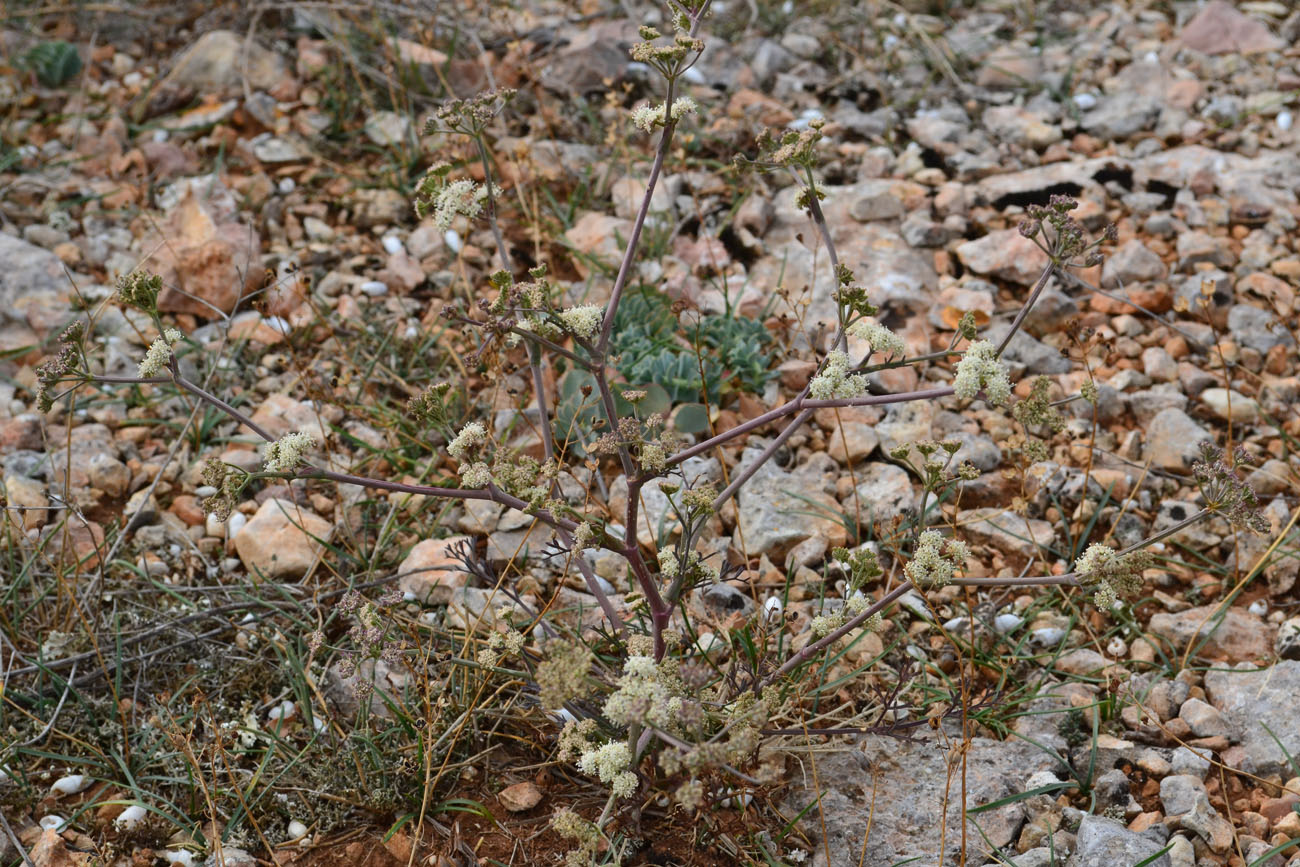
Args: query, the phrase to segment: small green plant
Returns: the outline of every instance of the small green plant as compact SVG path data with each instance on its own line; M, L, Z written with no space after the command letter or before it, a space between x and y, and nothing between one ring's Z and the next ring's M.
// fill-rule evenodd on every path
M35 76L40 83L46 87L54 88L63 86L82 70L82 62L76 46L64 41L41 42L29 50L23 57L23 63Z

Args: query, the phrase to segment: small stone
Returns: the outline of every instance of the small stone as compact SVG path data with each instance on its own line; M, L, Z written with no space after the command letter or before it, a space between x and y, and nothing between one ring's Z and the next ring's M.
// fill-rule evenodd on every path
M1216 708L1202 700L1195 698L1189 698L1182 706L1179 713L1179 717L1188 723L1193 733L1198 737L1211 737L1220 736L1230 738L1234 737L1234 729Z
M1199 398L1218 418L1240 424L1251 423L1258 419L1259 407L1256 401L1236 391L1217 387L1206 389L1200 393Z
M542 799L543 794L540 788L534 783L530 781L524 781L507 787L499 793L498 800L509 812L524 812L537 806Z
M473 542L466 536L454 536L442 539L426 539L416 544L397 569L398 585L403 592L413 594L417 600L426 605L445 604L449 601L454 590L466 586L469 577L464 562L451 551L459 545Z
M1275 651L1281 659L1294 660L1300 660L1300 616L1289 619L1280 624L1274 643Z
M1140 282L1162 280L1169 274L1161 258L1144 245L1141 241L1134 239L1127 242L1105 258L1102 271L1102 284L1104 288L1124 288L1133 283Z
M859 469L859 483L856 489L856 496L861 509L863 526L874 524L884 524L903 515L916 507L916 497L908 473L893 463L878 462ZM853 507L853 502L846 502L847 507Z
M1162 469L1184 471L1190 466L1191 462L1199 457L1200 442L1214 439L1181 409L1167 408L1157 413L1147 429L1147 454L1154 465Z
M411 138L412 123L409 116L391 111L379 111L367 119L363 128L366 135L372 142L382 147L388 147L408 143Z
M1281 50L1285 44L1277 37L1273 35L1263 23L1238 11L1233 4L1222 0L1212 0L1187 23L1179 37L1184 46L1206 54L1238 53L1250 54Z
M1017 229L997 230L979 239L965 242L957 247L957 255L963 264L976 274L992 276L1026 286L1032 285L1040 276L1046 264L1046 257L1033 241L1022 236Z
M302 508L289 500L271 498L263 502L255 515L234 538L235 550L251 575L257 580L276 580L304 577L326 552L326 545L334 529L331 522Z
M1151 867L1172 867L1167 854L1148 861L1165 847L1152 837L1130 831L1118 822L1095 815L1083 816L1077 835L1075 851L1066 862L1067 867L1117 867L1121 864L1130 865L1142 862Z

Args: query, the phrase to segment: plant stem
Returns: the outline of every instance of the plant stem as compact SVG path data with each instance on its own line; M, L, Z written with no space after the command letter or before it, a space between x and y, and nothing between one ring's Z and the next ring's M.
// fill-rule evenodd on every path
M755 693L771 684L810 659L820 651L859 626L869 618L882 611L903 595L914 588L913 582L905 581L863 612L853 617L840 627L818 640L809 644L793 655L779 668L755 684Z

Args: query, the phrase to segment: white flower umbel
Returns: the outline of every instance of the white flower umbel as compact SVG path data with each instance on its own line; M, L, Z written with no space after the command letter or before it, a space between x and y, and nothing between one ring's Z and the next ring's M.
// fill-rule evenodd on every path
M697 103L690 96L683 96L674 101L670 111L665 104L639 106L630 113L633 125L647 132L651 132L655 126L663 126L669 114L675 122L685 115L696 113L698 109Z
M884 326L864 320L859 320L847 329L849 335L863 340L869 344L872 353L880 354L886 357L895 357L903 358L906 354L906 347L902 339L888 328Z
M965 399L972 399L982 389L988 402L994 405L1004 404L1010 397L1011 388L1007 368L997 355L997 350L991 342L983 340L971 344L957 366L953 387L956 395Z
M559 318L569 330L579 337L586 339L592 337L602 324L604 311L603 307L596 305L584 305L565 309L559 313Z
M623 673L615 690L605 702L603 712L608 719L620 725L629 725L639 722L646 722L661 729L672 730L677 728L682 699L675 695L662 676L658 665L651 656L632 655L626 660Z
M581 771L610 785L616 797L627 797L635 791L637 783L636 776L628 770L631 760L631 753L626 743L611 741L598 748L587 751L580 757L577 764Z
M950 582L955 572L964 562L968 554L967 546L958 540L950 539L946 540L938 530L926 530L920 536L915 554L904 570L909 580L919 587L928 588L943 586Z
M467 465L463 465L460 471L461 484L467 488L485 488L492 480L491 471L487 464L482 462L476 462Z
M448 455L461 461L469 450L483 444L486 440L486 432L484 426L478 422L467 423L447 447Z
M172 346L183 338L183 334L177 329L167 329L162 336L156 339L148 349L145 357L139 365L138 377L144 378L153 376L164 368L172 357Z
M850 361L846 353L836 350L828 354L826 365L821 373L811 381L809 395L813 400L827 400L851 398L862 396L867 390L867 378L860 374L850 374Z
M449 229L456 215L462 214L471 219L478 216L488 195L487 187L470 180L456 180L445 185L437 194L433 207L433 219L435 227L442 232Z
M315 439L309 434L301 432L287 434L276 441L266 446L264 472L287 472L293 470L301 460L302 454L316 445Z

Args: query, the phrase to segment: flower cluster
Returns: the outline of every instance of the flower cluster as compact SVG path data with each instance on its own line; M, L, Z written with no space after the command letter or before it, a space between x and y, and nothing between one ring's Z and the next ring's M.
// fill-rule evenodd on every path
M992 342L981 340L970 345L957 366L953 386L956 395L965 399L972 399L982 390L987 401L994 405L1002 405L1010 398L1011 388L1008 371Z
M1192 467L1194 476L1209 509L1222 515L1232 526L1258 534L1268 533L1269 523L1263 514L1256 494L1236 472L1236 467L1251 462L1249 454L1239 445L1234 452L1231 464L1226 460L1224 451L1209 441L1205 441L1200 445L1201 459L1194 462Z
M1054 194L1050 197L1048 206L1032 205L1027 209L1027 219L1021 222L1018 230L1022 236L1037 241L1039 234L1044 234L1046 244L1038 244L1058 265L1090 267L1101 263L1102 257L1096 249L1102 242L1116 242L1118 234L1114 224L1108 225L1101 237L1091 243L1087 242L1084 227L1068 213L1078 207L1078 201L1067 195ZM1050 239L1043 232L1044 223L1053 230Z
M829 400L859 397L867 392L867 379L862 374L850 374L850 360L845 352L834 350L828 354L824 369L810 382L809 395L816 400Z
M210 457L205 463L201 477L205 486L215 489L216 493L205 498L201 505L205 512L214 515L218 521L224 522L233 510L241 494L249 479L249 474L232 465L224 463Z
M640 106L631 112L632 124L646 132L651 132L655 126L665 126L669 117L674 123L687 114L693 114L697 112L698 106L694 99L688 96L684 96L676 99L669 108L666 103L653 106L647 105Z
M864 320L858 320L846 330L849 335L864 340L870 347L871 353L878 353L888 358L892 357L903 358L906 354L906 347L902 339L888 328L884 326Z
M1101 543L1092 543L1074 565L1081 584L1093 591L1095 603L1099 609L1107 610L1116 605L1120 597L1132 594L1142 587L1142 571L1149 567L1153 560L1152 555L1145 551L1122 554Z
M564 309L559 314L559 318L566 328L578 337L585 339L592 337L601 326L604 314L604 307L597 305L584 305Z
M515 89L503 88L495 90L488 90L466 99L455 98L443 102L436 110L434 116L425 123L424 135L431 135L441 132L457 132L469 135L476 135L484 129L494 116L513 100L517 93Z
M930 529L923 532L920 536L913 558L904 568L905 574L912 583L921 588L935 588L943 586L950 582L955 573L964 562L970 552L964 542L954 539L946 539L939 531Z
M36 368L37 384L36 395L38 408L43 414L53 409L54 396L52 391L66 376L74 371L85 367L85 360L81 349L80 342L85 333L85 321L78 319L71 323L59 337L60 345L59 351Z
M626 743L611 741L596 744L591 741L596 736L596 722L590 718L577 722L568 722L560 734L558 758L562 761L576 760L579 770L609 785L616 797L627 797L636 791L637 777L631 770L631 752Z
M146 313L155 313L157 309L157 300L162 287L162 280L160 276L141 271L134 271L119 277L117 284L117 296L120 303L126 306L134 307Z
M674 731L678 728L682 703L680 682L661 663L656 663L652 656L632 655L625 662L623 672L614 690L603 706L603 713L612 722L626 726L640 722L648 723L663 730Z
M469 451L483 445L486 441L486 430L480 422L472 422L465 425L453 440L448 444L447 449L449 455L458 460L463 460Z
M674 16L673 22L677 32L670 43L656 43L664 35L657 29L651 26L643 26L639 28L639 35L644 41L633 44L629 52L633 60L653 67L667 77L673 77L680 71L679 67L691 53L698 53L703 50L704 44L702 40L689 35L690 20L684 15Z
M416 214L423 219L431 214L436 228L441 231L449 230L456 215L463 215L471 219L476 218L481 212L488 195L488 187L467 179L448 181L446 175L450 168L446 163L432 167L418 186L415 204Z
M183 335L178 329L170 328L165 331L161 337L155 339L147 351L145 358L139 364L138 376L142 378L151 377L164 368L172 358L172 346L177 342L183 339Z
M811 166L815 161L815 146L821 140L824 121L820 119L813 119L803 131L789 130L776 134L766 130L760 134L759 142L760 152L766 152L765 162L778 166Z
M275 442L267 444L264 456L265 460L264 471L270 473L287 472L293 470L301 460L302 454L316 445L314 437L304 432L288 433Z
M395 669L402 663L402 642L389 636L389 625L391 621L380 613L380 608L390 607L402 603L402 592L394 587L372 602L368 600L355 590L350 591L342 597L337 606L340 613L353 616L354 622L348 633L355 645L355 655L342 655L338 670L341 677L345 679L361 674L360 663L367 659L376 659ZM358 694L364 696L373 688L373 681L363 677L358 677L354 688Z
M490 667L498 665L503 658L517 656L521 653L526 640L524 635L515 629L509 629L503 632L497 631L491 632L487 639L487 647L481 650L478 655L478 661L480 665Z
M566 702L582 696L586 690L585 681L595 658L594 652L583 643L557 642L548 645L546 658L537 664L535 678L540 688L539 700L543 708L555 710L563 707Z

